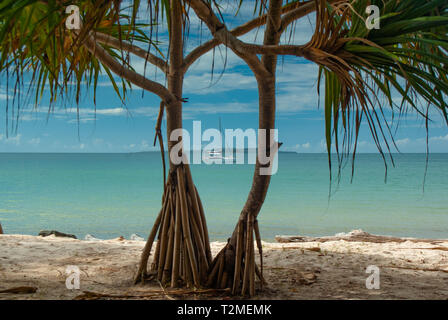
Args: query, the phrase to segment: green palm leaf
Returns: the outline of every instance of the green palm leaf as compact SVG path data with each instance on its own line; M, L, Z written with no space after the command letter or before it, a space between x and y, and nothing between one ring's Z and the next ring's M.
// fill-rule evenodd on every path
M310 52L307 58L318 63L322 71L318 77L325 77L325 109L327 149L330 161L331 145L334 139L337 154L342 149L342 157L352 152L354 161L359 130L363 119L368 124L377 148L384 157L386 152L391 153L390 142L394 143L392 132L384 114L384 105L378 97L384 96L392 111L402 113L412 109L423 117L427 116L427 107L433 107L440 111L448 123L446 98L448 93L448 3L443 0L366 0L344 1L332 7L322 0L318 0L317 31L308 45ZM380 29L368 29L365 22L366 16L365 10L368 5L377 5L381 11ZM401 96L401 104L394 103L395 95ZM337 137L342 132L344 139Z
M0 73L8 74L7 82L14 81L14 84L7 83L7 87L14 87L14 96L20 96L23 85L23 74L31 74L31 79L27 86L29 92L35 91L34 99L36 107L41 99L45 90L49 90L51 106L59 96L66 97L73 96L78 103L82 89L93 87L94 101L99 77L102 73L108 76L118 96L124 101L130 83L122 79L121 89L107 66L103 65L82 45L88 35L92 32L99 32L124 41L144 43L148 46L157 48L157 42L151 40L146 31L151 30L152 25L137 23L136 16L141 1L135 0L130 7L124 8L120 7L120 1L113 0L91 1L82 0L76 3L80 10L82 26L79 31L68 30L65 25L65 21L68 16L65 12L67 6L72 5L73 1L4 0L0 5ZM106 46L102 47L121 64L129 66L128 55ZM167 3L166 0L150 1L153 6Z

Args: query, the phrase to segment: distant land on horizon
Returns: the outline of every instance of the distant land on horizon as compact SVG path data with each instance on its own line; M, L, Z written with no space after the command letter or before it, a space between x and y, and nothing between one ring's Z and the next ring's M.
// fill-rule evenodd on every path
M156 153L160 153L160 150L147 150L149 151L127 152L70 152L31 152L27 151L19 152L6 152L0 151L0 154L133 154ZM287 151L279 151L279 153L286 154L284 153L291 154L328 154L325 152L309 152ZM388 153L384 152L385 155L392 154L392 155L405 154L427 154L424 152L396 152ZM357 152L356 155L363 154L379 154L379 152ZM447 154L448 152L429 152L429 154ZM332 154L336 155L336 152L332 152ZM169 151L165 150L165 154ZM246 151L248 150L243 150Z

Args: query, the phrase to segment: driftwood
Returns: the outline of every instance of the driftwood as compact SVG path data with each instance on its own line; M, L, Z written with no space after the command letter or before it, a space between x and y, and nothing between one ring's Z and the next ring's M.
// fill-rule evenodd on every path
M427 268L410 267L402 266L392 266L386 265L388 266L381 266L384 268L399 269L412 270L417 271L436 272L441 272L448 273L448 270L443 269Z
M95 300L107 298L114 299L126 299L149 298L161 296L176 295L207 294L229 294L231 289L208 289L186 290L164 290L166 289L149 291L146 293L116 294L112 294L100 293L88 291L83 291L83 294L76 296L73 300Z
M1 223L0 224L0 234L4 234Z
M355 230L347 234L335 235L336 236L319 237L297 236L283 236L279 235L275 237L275 240L280 243L308 242L320 242L337 241L342 240L352 242L366 242L379 243L396 242L400 243L408 241L413 242L420 242L433 244L437 244L447 242L448 240L425 239L407 238L392 237L390 236L373 235L363 231L359 230Z
M3 290L0 290L0 293L21 294L32 294L36 292L38 288L34 287L31 287L23 286L21 287L16 287Z

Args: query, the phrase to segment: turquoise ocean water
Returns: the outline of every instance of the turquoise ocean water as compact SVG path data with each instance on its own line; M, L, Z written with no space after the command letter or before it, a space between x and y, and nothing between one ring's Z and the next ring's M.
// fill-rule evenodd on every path
M396 168L389 167L387 183L384 182L384 163L377 154L358 154L354 179L350 184L351 170L349 165L344 171L339 185L334 184L331 198L328 202L329 179L327 154L308 154L280 153L278 172L273 177L267 198L259 217L262 239L269 241L277 234L308 235L331 235L360 228L371 233L401 236L436 238L448 238L448 154L430 154L424 193L423 188L426 154L395 154ZM160 208L162 177L160 154L150 152L130 154L0 154L0 221L6 233L12 233L36 235L41 229L50 229L75 234L81 239L87 234L104 239L120 236L128 237L134 233L146 237ZM211 240L225 240L231 233L250 188L253 172L253 165L202 165L192 165L192 173L205 207Z

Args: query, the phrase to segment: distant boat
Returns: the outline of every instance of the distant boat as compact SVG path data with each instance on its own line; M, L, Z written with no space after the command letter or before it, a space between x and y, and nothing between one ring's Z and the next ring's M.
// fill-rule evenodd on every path
M223 156L222 154L222 150L221 150L214 149L210 151L209 150L207 159L212 160L220 159L223 160L232 160L234 159L233 156ZM221 137L223 137L221 121L221 117L219 117L219 132L221 133Z
M213 151L209 151L208 155L208 159L223 159L222 153L221 151L211 150Z
M234 159L233 156L223 156L221 151L211 150L213 151L209 151L207 158L207 159L212 160L217 159L228 160L232 160Z

